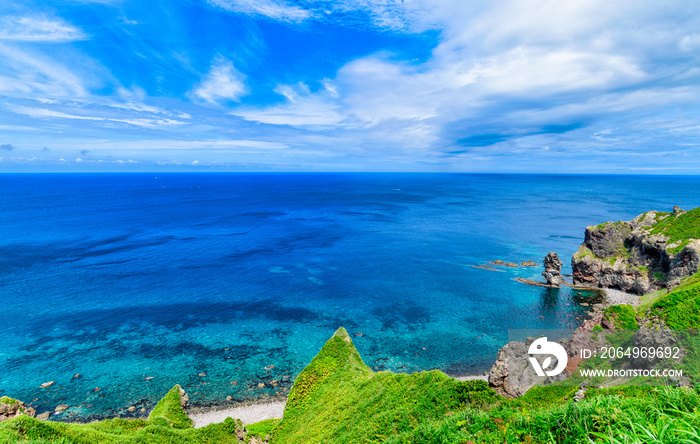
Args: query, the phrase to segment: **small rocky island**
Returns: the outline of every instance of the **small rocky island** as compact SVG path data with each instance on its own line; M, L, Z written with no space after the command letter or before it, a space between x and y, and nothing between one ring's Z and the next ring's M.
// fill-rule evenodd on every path
M626 292L643 294L663 288L672 288L678 285L682 278L690 276L700 270L700 207L690 211L683 211L677 205L671 213L652 211L641 214L630 221L608 222L586 228L584 241L572 258L573 284L606 288L616 288Z
M563 263L556 252L551 252L546 255L543 263L545 270L542 274L546 281L549 285L558 287L561 283L561 270Z

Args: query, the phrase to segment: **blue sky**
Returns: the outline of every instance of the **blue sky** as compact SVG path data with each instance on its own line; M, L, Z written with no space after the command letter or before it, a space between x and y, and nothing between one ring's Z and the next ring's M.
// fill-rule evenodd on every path
M700 174L700 5L691 1L524 0L514 1L417 0L392 1L342 0L72 0L4 1L0 7L0 171L431 171L662 174Z

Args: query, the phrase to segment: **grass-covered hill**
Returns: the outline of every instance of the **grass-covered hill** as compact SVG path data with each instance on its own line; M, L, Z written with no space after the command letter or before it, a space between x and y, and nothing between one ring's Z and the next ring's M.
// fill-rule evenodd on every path
M499 397L482 381L459 381L438 371L422 372L409 375L385 371L374 373L362 360L345 330L341 327L328 341L318 354L296 379L289 395L283 419L273 434L273 443L381 443L403 432L415 429L421 424L439 420L455 413L466 406L486 406L498 401Z
M149 443L203 443L245 443L245 434L241 423L229 418L224 423L214 424L198 429L192 428L192 422L181 406L181 387L175 386L165 396L152 411L148 419L125 419L117 418L86 424L74 424L50 421L42 421L30 416L20 415L0 423L0 443L28 442L36 444L49 442L66 444L111 443L128 444Z

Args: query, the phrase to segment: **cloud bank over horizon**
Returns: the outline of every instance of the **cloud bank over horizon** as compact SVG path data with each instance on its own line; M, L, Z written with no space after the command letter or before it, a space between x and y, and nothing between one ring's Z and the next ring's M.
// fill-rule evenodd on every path
M184 2L127 0L59 2L44 0L7 3L0 7L0 146L0 171L430 171L651 174L699 174L700 165L700 16L692 3L680 2L574 0L569 2L516 0L464 2L456 0L367 1L195 0Z

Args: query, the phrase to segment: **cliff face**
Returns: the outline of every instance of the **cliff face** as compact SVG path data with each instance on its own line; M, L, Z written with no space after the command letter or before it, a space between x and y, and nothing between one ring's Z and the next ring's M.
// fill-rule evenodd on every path
M674 206L674 211L670 213L651 211L640 215L630 221L610 222L586 228L584 243L579 248L572 258L572 264L574 284L595 286L609 288L618 288L624 291L644 294L664 287L671 288L677 286L683 278L696 273L700 267L700 207L688 212Z

